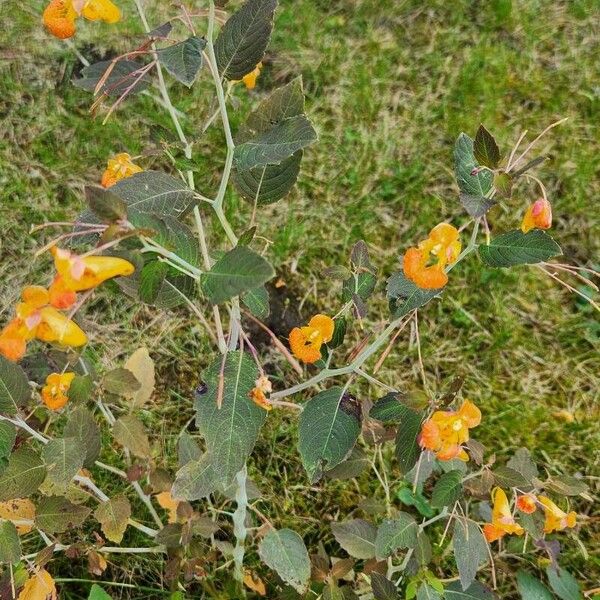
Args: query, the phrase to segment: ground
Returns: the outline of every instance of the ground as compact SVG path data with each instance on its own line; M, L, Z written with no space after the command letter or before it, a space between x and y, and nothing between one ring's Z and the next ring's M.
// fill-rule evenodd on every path
M384 284L406 246L420 239L440 220L464 221L452 172L452 144L461 130L473 135L481 121L495 134L505 154L525 129L530 140L553 121L569 117L538 145L550 158L536 173L546 184L555 214L554 236L562 244L566 262L590 266L598 262L598 153L600 14L595 0L455 0L281 0L274 35L257 89L250 94L241 87L234 92L240 116L268 90L302 73L307 96L307 110L319 133L319 142L306 152L299 184L288 198L259 212L258 222L289 299L278 308L310 316L310 308L333 314L340 308L339 289L320 275L324 267L347 262L352 243L363 238L380 273L379 299L370 306L366 329L387 319ZM580 473L598 492L598 442L599 324L591 308L534 267L493 272L473 257L454 272L443 301L431 305L420 315L420 333L427 383L437 391L457 373L465 376L464 395L481 407L484 417L476 436L501 460L523 445L549 473ZM29 236L31 225L73 218L83 207L83 184L98 181L108 156L122 150L141 156L145 168L174 169L155 142L158 128L171 126L167 114L145 95L128 102L106 123L90 114L91 96L69 84L80 65L70 47L49 38L39 25L43 2L36 1L9 7L0 52L0 206L1 248L0 310L5 321L23 283L42 281L48 266L47 256L32 260L32 253L50 239L48 232ZM155 405L143 415L146 424L172 456L177 435L192 415L191 394L212 354L202 330L182 308L166 315L106 291L86 310L93 346L102 366L117 366L137 346L149 344L162 381ZM314 549L320 540L334 553L336 544L321 522L358 513L361 497L382 494L369 474L354 483L329 482L317 488L309 486L294 448L296 428L294 415L280 414L271 418L254 454L249 470L265 497L260 509L279 525L297 529ZM194 166L199 188L211 194L218 181L222 135L216 126L200 136L202 122L214 109L207 76L191 90L172 84L173 101L185 115L184 130L194 142ZM566 542L566 562L587 590L600 580L599 554L592 541L600 519L588 501L576 504L583 515L579 538ZM91 61L130 47L128 37L139 34L132 1L122 2L128 20L117 27L83 24L74 44ZM165 566L154 557L113 561L104 578L119 583L144 583L145 591L113 586L114 597L158 597ZM402 335L378 377L399 388L421 387L414 333ZM248 221L251 208L231 192L225 201L228 217L239 232ZM63 580L91 579L83 560L57 563ZM516 226L515 212L498 211L491 216L492 233ZM523 182L516 191L512 205L523 207L537 195L534 186ZM63 583L63 598L86 598L87 583ZM148 2L154 25L170 10L168 3ZM364 385L354 391L361 398L376 399L379 390ZM576 415L574 423L566 423L552 414L565 407ZM503 586L512 563L499 561L499 579ZM107 449L102 459L120 464L119 454ZM214 247L222 242L216 223L211 235Z

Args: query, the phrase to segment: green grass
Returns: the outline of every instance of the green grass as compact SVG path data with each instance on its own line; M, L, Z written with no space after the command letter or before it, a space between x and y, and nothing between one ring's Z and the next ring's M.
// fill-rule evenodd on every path
M488 2L433 0L282 0L265 68L255 93L235 90L240 109L232 119L236 127L249 107L269 90L302 72L307 93L307 110L321 135L318 144L306 152L300 183L286 200L260 211L260 234L272 242L269 252L289 293L289 313L303 299L305 317L313 308L333 314L341 307L338 289L319 275L325 266L345 263L355 240L365 238L380 272L379 299L371 304L366 329L387 319L383 281L397 268L399 255L441 220L463 221L452 172L452 143L462 130L472 135L481 121L495 134L505 154L525 128L530 139L550 123L566 116L570 120L543 139L538 150L553 157L537 173L547 186L555 215L554 237L562 244L567 262L590 265L598 262L598 134L599 104L597 58L600 51L598 9L594 0L492 0ZM585 474L597 496L599 367L597 315L535 268L493 272L473 258L454 271L443 302L432 303L420 316L421 343L428 384L437 391L457 372L466 375L464 394L481 407L485 418L475 434L501 461L519 446L528 446L546 471ZM88 114L92 97L68 85L77 61L67 47L46 37L39 25L41 1L9 9L0 57L0 202L1 250L0 306L5 321L23 283L45 281L48 259L30 260L35 249L50 239L50 233L28 236L30 225L73 217L83 208L83 184L98 181L107 158L119 150L141 155L144 168L173 169L152 138L155 126L170 127L169 117L146 96L128 101L106 125ZM156 404L142 416L173 468L176 436L192 415L191 396L212 353L202 331L182 309L164 315L108 292L92 303L86 313L94 351L103 367L117 366L137 346L149 344L161 376ZM258 506L278 526L298 530L314 552L320 540L333 555L340 554L324 521L362 514L357 506L364 496L383 497L371 474L363 475L357 483L329 482L310 488L294 448L296 420L288 414L270 418L249 467L265 499ZM214 109L209 78L204 76L191 92L174 83L171 92L177 107L188 115L183 126L194 143L198 187L210 195L218 183L223 134L214 126L204 138L198 135L205 117ZM597 543L598 511L583 500L576 507L587 517L578 533L590 556L587 562L579 544L565 536L564 560L587 590L600 580ZM126 35L139 33L132 2L122 2L129 20L115 28L86 23L75 40L81 52L93 58L131 47ZM113 558L104 579L168 589L164 562L151 558ZM401 335L379 377L399 388L421 388L414 336ZM520 212L538 191L521 182L509 210L490 213L492 233L517 226ZM251 208L231 192L226 199L227 214L237 231L245 229ZM65 578L88 579L84 559L57 559L51 571ZM63 584L63 598L86 598L88 583ZM501 559L496 567L503 591L516 563ZM575 411L576 423L566 424L551 415L562 407ZM353 392L362 399L375 399L380 391L360 383ZM114 587L115 598L161 597ZM106 448L102 460L124 465L117 452ZM105 488L115 488L113 479L100 472L93 474ZM224 244L216 222L210 232L215 247ZM133 545L147 542L131 529L125 541ZM226 571L219 571L217 587L227 580ZM257 555L251 550L249 564L258 565Z

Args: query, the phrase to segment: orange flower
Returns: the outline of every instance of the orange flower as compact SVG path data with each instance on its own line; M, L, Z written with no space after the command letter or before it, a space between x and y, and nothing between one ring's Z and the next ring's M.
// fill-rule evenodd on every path
M121 19L121 12L119 8L109 0L88 0L85 3L81 12L81 15L87 19L92 21L96 21L100 20L106 23L111 24L118 23Z
M272 410L273 407L266 395L271 393L272 389L272 385L268 377L263 374L255 383L255 387L251 390L250 395L251 399L260 407L268 411Z
M524 532L523 528L516 522L512 514L506 493L500 488L496 487L491 494L493 502L492 517L492 523L485 524L483 530L487 541L492 542L501 538L508 534L522 535Z
M436 411L422 426L419 445L436 453L436 457L440 460L450 460L456 457L464 461L468 461L468 455L462 445L469 440L469 429L478 426L481 421L481 412L471 401L464 401L458 411Z
M560 509L557 505L548 498L540 495L538 499L544 507L545 517L544 532L548 533L575 527L576 521L577 513L573 511L566 513Z
M552 224L552 210L550 202L544 198L540 198L529 207L525 214L521 225L521 229L524 234L535 228L542 229L549 229Z
M417 247L411 247L405 253L403 261L403 270L406 277L412 281L419 287L425 289L439 289L447 284L448 278L445 268L447 264L453 264L457 259L461 250L461 244L458 230L450 224L441 223L432 229L427 239L419 243Z
M102 176L101 183L103 187L108 188L115 184L121 180L143 171L141 167L132 162L131 156L127 153L120 153L108 160L107 167Z
M531 514L535 512L537 507L536 504L536 497L532 494L525 494L519 496L516 501L516 507L522 512L527 514Z
M60 278L60 286L64 289L77 292L94 288L103 282L114 277L131 275L134 271L134 266L128 261L119 257L97 256L79 256L68 251L54 246L50 249L54 257L55 266Z
M241 81L243 82L248 90L253 90L256 86L256 82L261 73L262 66L263 66L261 61L255 68L255 69L243 77Z
M335 325L333 319L325 315L319 314L313 317L309 322L308 326L294 328L290 333L289 338L290 347L294 356L306 363L313 363L317 361L321 358L321 346L325 343L329 342L332 338Z
M52 410L58 410L65 406L68 400L68 391L72 382L75 377L75 373L71 372L61 373L63 374L55 373L49 374L46 380L46 384L42 389L41 393L42 399L45 405Z
M49 303L56 308L63 309L68 309L75 304L77 297L76 292L68 288L61 277L57 275L49 288Z
M43 12L43 23L47 30L54 36L60 39L66 39L71 37L76 33L75 22L77 14L73 7L72 0L52 0Z

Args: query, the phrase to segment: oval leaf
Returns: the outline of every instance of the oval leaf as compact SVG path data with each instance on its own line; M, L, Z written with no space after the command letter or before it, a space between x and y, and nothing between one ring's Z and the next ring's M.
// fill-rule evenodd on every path
M535 229L526 233L516 230L510 231L493 239L489 245L479 245L479 254L486 265L493 267L508 267L526 264L536 264L547 260L562 253L560 246L543 230Z

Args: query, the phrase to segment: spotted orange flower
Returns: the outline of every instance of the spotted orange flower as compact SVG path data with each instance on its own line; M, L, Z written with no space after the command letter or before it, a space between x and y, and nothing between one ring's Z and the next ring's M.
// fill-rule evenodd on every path
M118 22L121 18L121 13L118 7L109 0L52 0L44 11L42 19L46 28L51 34L60 39L66 39L72 37L76 31L76 20L80 15L89 20L94 21L100 20L110 24Z
M99 256L94 255L86 256L81 256L55 246L50 249L54 259L56 269L60 278L60 286L64 289L76 292L92 289L107 280L115 277L131 275L136 268L128 261L119 257Z
M261 73L262 67L262 62L259 62L255 69L243 77L241 81L244 83L247 89L251 90L255 88L257 80Z
M540 495L538 499L544 508L545 514L544 532L548 533L575 527L576 521L577 513L573 511L566 513L559 508L554 502L547 497Z
M436 457L440 460L450 460L456 457L466 462L469 458L463 446L469 439L469 429L478 426L481 421L481 412L473 403L467 400L461 406L458 411L436 411L422 426L419 445L436 453Z
M550 202L544 198L540 198L529 207L524 216L521 226L521 230L526 233L535 228L540 229L549 229L552 224L552 210Z
M68 400L68 392L72 382L75 377L75 373L71 372L53 373L46 378L46 383L41 392L42 400L46 406L52 410L58 410L64 407Z
M76 292L68 288L63 279L58 274L48 289L50 304L56 308L63 309L67 309L73 306L77 300L77 296Z
M321 358L321 346L325 343L331 341L335 326L333 319L325 315L319 314L310 319L308 326L294 328L290 333L289 338L290 347L294 356L306 363L313 363L317 361Z
M518 496L516 503L516 507L522 512L527 514L531 514L535 512L537 508L536 503L536 497L532 494L528 493L523 495Z
M483 530L485 537L488 542L493 542L503 537L508 534L522 535L524 532L523 528L517 523L511 511L508 499L505 492L500 487L495 487L491 494L493 503L492 516L492 522L485 524Z
M250 395L251 399L260 407L268 411L272 410L273 407L266 394L270 394L272 390L272 384L267 376L264 375L255 381L255 387L251 390Z
M144 170L133 162L131 156L127 153L119 153L108 160L107 167L102 176L101 183L103 187L108 188L115 184L121 180L130 177L135 174L143 171Z
M461 250L461 244L458 229L447 223L440 223L430 231L429 238L419 243L417 247L411 247L405 253L403 261L403 270L406 277L412 281L419 287L425 289L438 289L447 285L448 277L444 267L453 263L457 260Z

